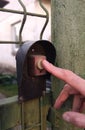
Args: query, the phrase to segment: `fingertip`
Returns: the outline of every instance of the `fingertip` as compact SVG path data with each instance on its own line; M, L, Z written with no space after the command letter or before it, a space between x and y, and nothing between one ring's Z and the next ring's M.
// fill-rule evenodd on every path
M58 102L56 100L53 107L56 109L60 109L61 108L61 104Z
M50 65L51 65L47 60L43 60L42 63L43 68L47 70L48 71L52 71L50 69Z
M62 116L65 121L70 122L70 119L69 112L65 112Z
M54 104L53 108L54 106L54 109L57 109L56 105Z
M48 63L50 63L46 60L42 60L42 64L43 66L47 64Z

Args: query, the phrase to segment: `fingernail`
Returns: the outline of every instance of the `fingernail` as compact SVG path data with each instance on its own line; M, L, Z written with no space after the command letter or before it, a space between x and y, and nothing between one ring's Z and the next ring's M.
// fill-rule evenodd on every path
M68 122L70 122L70 118L68 114L66 113L67 114L63 114L63 119Z

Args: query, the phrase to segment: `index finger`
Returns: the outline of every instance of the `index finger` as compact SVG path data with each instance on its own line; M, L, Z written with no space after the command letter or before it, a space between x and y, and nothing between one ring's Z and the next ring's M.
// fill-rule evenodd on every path
M60 79L64 81L77 90L83 95L85 96L85 80L74 73L72 71L60 68L56 67L47 61L45 60L42 61L42 66L50 73Z

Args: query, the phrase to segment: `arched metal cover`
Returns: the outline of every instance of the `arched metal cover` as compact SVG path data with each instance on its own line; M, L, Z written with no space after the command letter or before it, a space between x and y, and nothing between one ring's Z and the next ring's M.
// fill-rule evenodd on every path
M34 98L39 97L42 95L42 91L44 91L46 87L46 79L50 79L50 74L46 72L44 75L30 75L30 70L31 72L34 71L29 69L33 67L29 67L29 63L30 64L33 65L33 64L31 64L32 61L33 60L29 57L35 57L36 59L36 56L45 56L47 60L53 64L54 64L56 55L56 51L53 45L48 41L44 40L40 40L35 42L30 41L32 42L27 42L22 45L18 51L16 57L17 75L17 79L19 90L19 99L22 100L26 100ZM34 63L34 61L32 62Z

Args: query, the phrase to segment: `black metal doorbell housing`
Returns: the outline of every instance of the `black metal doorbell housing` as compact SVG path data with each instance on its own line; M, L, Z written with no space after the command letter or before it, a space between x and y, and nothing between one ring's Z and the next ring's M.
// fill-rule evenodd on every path
M46 82L47 78L49 81L50 77L50 74L44 70L41 66L41 64L40 66L42 60L45 59L52 63L53 64L54 64L56 55L56 51L54 47L51 42L44 40L38 40L40 41L32 42L27 42L21 45L21 46L17 53L16 58L17 75L18 89L19 100L21 101L25 101L39 97L41 97L44 90L45 92L46 88Z

